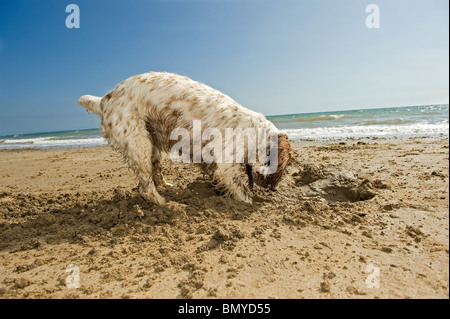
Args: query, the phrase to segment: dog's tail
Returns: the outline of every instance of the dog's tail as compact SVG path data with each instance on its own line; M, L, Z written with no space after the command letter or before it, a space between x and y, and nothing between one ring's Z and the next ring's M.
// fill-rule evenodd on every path
M101 115L101 100L102 98L90 95L82 95L78 101L78 105L79 104L86 108L86 109L89 113L90 111L98 115Z

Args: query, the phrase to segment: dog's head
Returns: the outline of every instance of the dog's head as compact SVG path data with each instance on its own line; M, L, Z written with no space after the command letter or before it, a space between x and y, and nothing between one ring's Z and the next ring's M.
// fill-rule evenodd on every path
M292 149L287 135L282 133L278 133L277 138L278 144L277 142L278 149L277 156L272 157L276 159L276 163L272 163L270 160L263 165L253 167L251 177L251 179L248 170L249 179L257 185L261 187L267 188L274 191L276 187L280 181L284 171L286 167L291 160L292 156ZM269 148L268 151L269 154Z

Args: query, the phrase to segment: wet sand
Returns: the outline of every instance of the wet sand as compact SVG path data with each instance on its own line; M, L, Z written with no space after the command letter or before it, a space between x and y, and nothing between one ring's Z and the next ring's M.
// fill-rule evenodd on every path
M75 149L0 151L0 298L449 298L449 142L447 138L416 138L403 140L365 140L322 142L296 142L294 158L276 192L257 191L262 201L250 205L217 195L210 182L197 167L189 164L175 165L168 160L164 161L163 174L174 187L161 189L160 193L171 202L165 208L148 204L136 193L137 180L116 152L107 147ZM66 269L72 263L79 272L80 288L69 288ZM373 278L379 273L379 281Z

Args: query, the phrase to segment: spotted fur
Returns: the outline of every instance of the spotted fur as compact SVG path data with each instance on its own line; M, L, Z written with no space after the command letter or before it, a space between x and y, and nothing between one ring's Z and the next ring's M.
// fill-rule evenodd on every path
M161 173L160 165L162 153L167 153L176 141L169 140L173 128L184 128L192 132L193 120L201 120L203 131L209 128L219 128L224 135L225 128L252 128L256 129L261 128L267 131L277 132L279 137L278 168L276 173L262 177L256 170L263 164L215 163L202 166L212 177L219 189L239 200L251 203L250 188L253 188L253 179L257 185L272 189L276 187L291 156L291 148L287 136L279 132L274 125L261 114L252 111L243 107L228 96L206 85L176 74L153 72L134 76L122 82L102 98L89 95L82 96L78 103L101 117L101 133L110 145L120 152L139 178L139 192L147 201L158 204L164 204L165 200L157 191L156 187L167 185ZM247 184L242 181L242 173L246 173L249 179Z

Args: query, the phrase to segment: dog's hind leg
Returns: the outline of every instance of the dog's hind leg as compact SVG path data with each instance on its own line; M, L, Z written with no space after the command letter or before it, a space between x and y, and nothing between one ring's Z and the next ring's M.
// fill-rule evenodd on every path
M165 200L157 191L154 180L152 160L153 146L150 139L146 136L139 134L140 130L137 129L135 134L130 134L126 136L123 149L124 154L131 168L133 169L137 176L139 181L139 192L144 199L149 202L161 205L165 203Z

